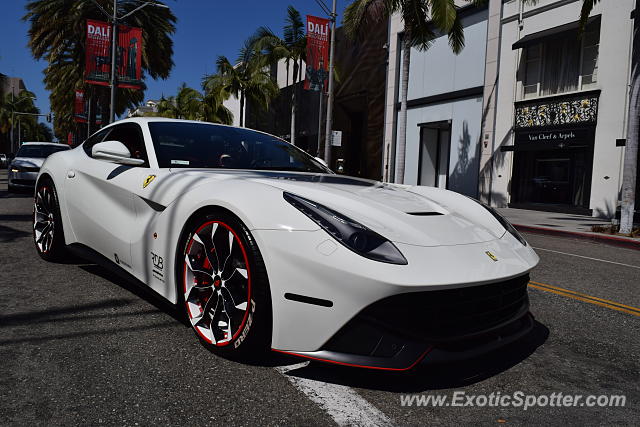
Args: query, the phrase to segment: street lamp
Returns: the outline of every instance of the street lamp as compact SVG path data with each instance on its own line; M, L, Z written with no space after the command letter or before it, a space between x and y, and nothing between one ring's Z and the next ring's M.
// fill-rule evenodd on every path
M111 63L110 90L110 111L109 122L111 123L115 121L115 105L117 84L116 61L116 56L117 48L116 44L117 40L117 28L118 22L126 18L147 6L152 6L164 8L170 8L167 5L150 1L145 2L125 15L118 17L117 14L117 0L113 0L113 14L111 15L95 0L91 0L98 8L112 23Z

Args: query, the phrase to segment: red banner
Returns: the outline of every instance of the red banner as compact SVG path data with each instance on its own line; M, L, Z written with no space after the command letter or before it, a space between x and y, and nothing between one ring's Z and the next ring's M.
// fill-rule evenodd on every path
M89 104L91 100L85 97L85 92L77 89L75 93L74 110L74 120L79 123L87 123L89 115ZM101 110L100 103L96 103L95 125L102 125L102 114Z
M327 19L307 15L307 48L306 55L307 59L304 88L307 90L319 91L323 89L327 91L327 83L329 63L329 47L330 21Z
M111 24L99 21L87 20L87 27L85 57L85 81L91 84L109 86L111 68ZM118 26L116 57L118 87L125 88L140 89L142 85L141 62L142 36L142 29L123 26Z
M88 83L108 86L110 81L111 59L111 25L102 21L87 20L87 28L85 52L85 79Z
M74 121L81 123L86 123L88 119L88 103L85 102L84 91L77 90L75 91L74 112Z
M117 52L118 64L117 72L118 78L118 87L136 89L142 88L141 68L142 46L142 29L123 26L118 26L118 32L117 36L118 40Z

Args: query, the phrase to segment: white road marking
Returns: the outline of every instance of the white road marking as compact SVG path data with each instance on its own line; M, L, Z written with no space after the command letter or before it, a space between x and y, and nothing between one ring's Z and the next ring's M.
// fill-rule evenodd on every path
M307 366L310 362L304 362L294 365L276 367L275 369L286 377L290 382L310 399L328 413L339 426L393 426L392 422L387 416L364 399L355 391L347 386L322 382L310 379L287 375L287 372Z
M540 250L565 255L577 257L592 260L602 262L618 265L633 268L640 269L640 266L636 266L628 264L622 263L606 260L590 257L575 254L569 253L553 250L543 248L535 247L531 247L536 250Z

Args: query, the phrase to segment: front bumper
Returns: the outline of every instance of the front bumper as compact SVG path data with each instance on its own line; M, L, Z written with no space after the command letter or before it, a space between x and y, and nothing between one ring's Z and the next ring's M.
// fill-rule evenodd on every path
M313 352L299 352L276 350L274 351L290 355L339 365L362 368L393 371L407 371L418 365L432 365L462 361L472 359L488 353L518 340L526 335L533 329L534 323L533 315L528 312L523 316L509 322L502 326L466 339L458 341L452 341L447 344L440 343L430 344L415 341L399 336L392 338L380 347L384 340L382 336L375 350L380 355L362 354L357 354L336 350L321 350ZM388 355L381 355L386 351Z
M33 189L35 186L39 171L27 171L13 172L9 171L8 178L8 183L10 187L16 188Z
M346 349L334 344L341 331L353 329L355 321L371 307L382 301L419 294L429 295L433 292L470 292L485 284L497 289L501 283L520 278L526 296L526 274L538 263L538 257L530 248L523 246L507 232L502 238L486 242L462 245L425 247L394 242L408 261L408 265L392 265L366 259L335 243L323 230L311 231L252 230L264 259L270 283L273 314L272 348L277 351L340 363L385 369L406 369L431 353L435 361L439 354L452 353L452 343L445 344L441 336L422 336L410 330L398 334L397 325L391 324L381 315L383 319L373 333L388 329L388 342L397 346L383 351L383 338L377 351L373 351L365 345L357 349ZM467 335L441 327L444 334L460 342L470 342L496 328L505 327L528 316L528 301L496 323L474 330ZM428 320L431 309L426 306L421 312L413 310L419 317L403 322L408 324L424 315ZM402 312L402 304L393 313L389 311L387 319ZM474 348L485 347L488 343L478 341ZM486 255L489 250L497 261ZM526 329L523 325L518 331Z

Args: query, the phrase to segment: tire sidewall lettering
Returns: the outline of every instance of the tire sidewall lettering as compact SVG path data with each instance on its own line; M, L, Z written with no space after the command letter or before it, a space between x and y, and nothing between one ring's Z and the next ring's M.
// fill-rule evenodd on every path
M251 309L244 327L241 333L237 338L233 345L237 349L244 341L246 339L252 325L256 306L255 301L251 298Z

